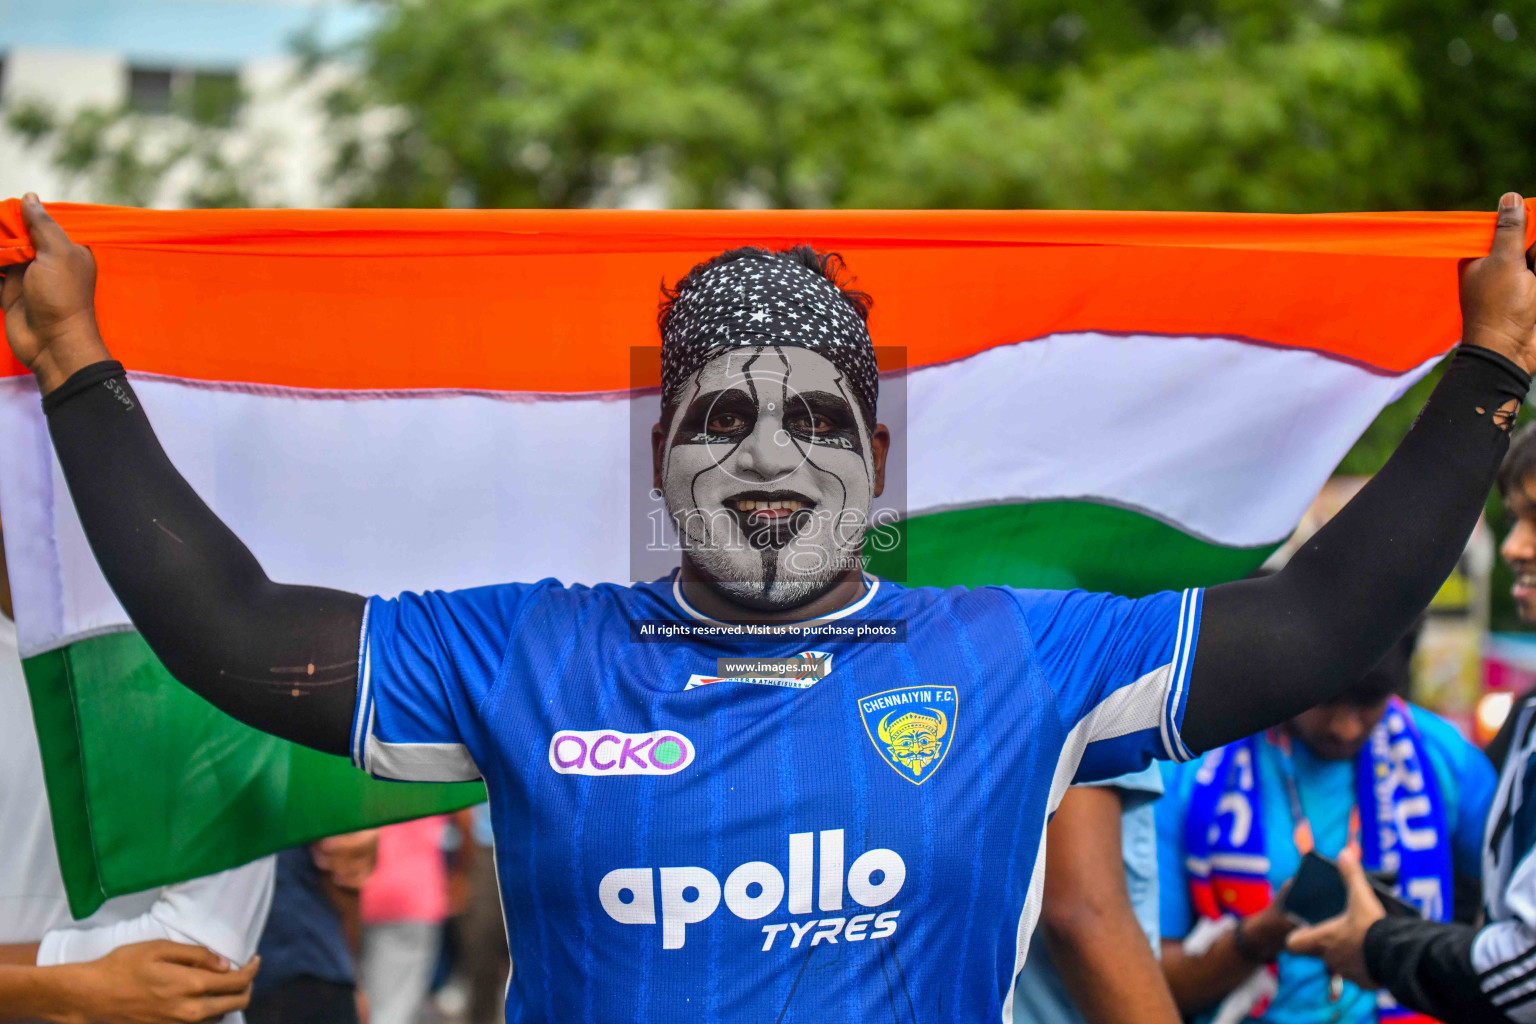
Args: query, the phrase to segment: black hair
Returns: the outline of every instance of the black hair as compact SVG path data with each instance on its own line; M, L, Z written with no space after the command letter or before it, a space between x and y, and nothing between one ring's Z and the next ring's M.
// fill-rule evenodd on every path
M1508 450L1500 465L1496 478L1496 485L1502 498L1508 499L1512 492L1523 492L1524 483L1536 476L1536 423L1531 423L1515 431L1510 441Z
M872 295L853 287L856 278L845 275L848 268L840 253L820 251L807 243L775 251L761 246L743 246L728 250L695 265L671 287L663 279L660 287L661 297L657 317L658 329L664 340L669 319L679 297L705 273L713 267L746 259L784 260L801 266L821 276L834 286L855 313L867 323L873 304ZM664 433L670 429L670 421L677 409L663 397L660 425ZM870 430L876 426L876 411L859 398L857 404Z
M668 286L663 278L657 320L659 330L665 336L666 326L676 301L697 279L713 267L743 259L778 259L797 264L816 273L835 286L852 309L867 323L874 299L867 293L852 287L855 277L844 278L847 267L841 255L835 252L822 252L809 245L802 244L781 250L772 250L759 246L745 246L725 251L694 266L672 286Z

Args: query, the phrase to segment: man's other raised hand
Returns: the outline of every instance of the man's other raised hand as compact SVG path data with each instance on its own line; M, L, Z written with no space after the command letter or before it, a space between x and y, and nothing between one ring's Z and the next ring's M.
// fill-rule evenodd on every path
M33 372L44 395L65 382L73 372L93 363L111 358L102 340L96 322L94 299L96 266L89 248L73 243L32 192L22 198L22 216L36 254L32 262L6 269L0 304L4 311L6 336L13 355Z
M1504 355L1528 372L1536 372L1536 275L1532 272L1525 243L1526 211L1522 196L1510 191L1501 197L1494 236L1488 256L1464 262L1461 269L1460 300L1463 321L1462 340L1464 344L1490 349Z

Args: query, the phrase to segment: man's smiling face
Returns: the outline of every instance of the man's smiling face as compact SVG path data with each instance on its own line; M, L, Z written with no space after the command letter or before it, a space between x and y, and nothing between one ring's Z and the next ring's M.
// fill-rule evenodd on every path
M707 362L681 390L659 452L661 488L688 557L714 587L736 602L759 610L792 608L817 597L858 566L871 503L879 488L874 439L842 372L823 356L800 347L766 345L733 349Z

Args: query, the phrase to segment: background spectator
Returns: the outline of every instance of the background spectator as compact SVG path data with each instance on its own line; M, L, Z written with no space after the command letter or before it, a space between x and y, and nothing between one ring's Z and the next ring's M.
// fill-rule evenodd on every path
M470 892L461 921L463 966L469 989L468 1024L498 1024L502 1020L505 990L511 966L494 859L491 852L492 842L488 804L481 804L472 809L470 837L476 849L470 868Z
M1325 1021L1360 1024L1378 1020L1378 994L1347 983L1330 993L1330 971L1320 960L1283 953L1291 925L1274 901L1308 849L1335 858L1346 845L1365 844L1371 866L1397 872L1405 896L1433 917L1450 917L1456 876L1475 878L1481 874L1481 837L1496 778L1488 759L1440 717L1395 698L1406 686L1414 639L1411 635L1341 699L1306 712L1280 727L1209 753L1199 761L1163 766L1167 795L1157 806L1164 969L1181 1012L1223 1022L1252 1017L1281 1024ZM1371 782L1386 778L1399 780L1387 795ZM1403 843L1404 829L1413 831L1413 843Z
M379 842L376 830L327 838L311 845L288 849L279 854L272 909L258 949L264 965L247 1012L248 1024L356 1024L361 1018L354 966L360 940L359 891L373 868Z
M1015 987L1015 1019L1044 1024L1177 1024L1178 1015L1157 962L1159 939L1156 834L1152 803L1164 790L1156 765L1142 771L1096 784L1074 786L1067 791L1047 831L1047 862L1040 941L1034 943Z
M370 1024L413 1024L426 999L439 952L444 922L453 910L450 890L461 903L467 890L466 871L474 849L473 843L460 843L460 854L451 869L442 852L448 817L440 814L379 829L377 867L362 889L360 911L362 923L362 984L370 1014Z

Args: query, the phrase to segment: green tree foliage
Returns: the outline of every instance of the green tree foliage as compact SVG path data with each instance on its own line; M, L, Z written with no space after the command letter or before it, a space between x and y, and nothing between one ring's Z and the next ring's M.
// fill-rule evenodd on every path
M559 206L598 203L637 180L651 181L677 206L1032 207L1300 210L1398 208L1414 202L1424 178L1421 159L1402 159L1422 117L1421 84L1401 43L1344 28L1329 7L1236 0L1203 4L1126 0L863 0L834 4L795 0L675 0L638 6L614 0L439 0L431 5L395 0L359 51L366 73L331 104L343 137L370 109L392 107L401 117L382 148L354 129L337 166L354 202L385 205Z
M1393 141L1407 131L1417 111L1416 85L1400 57L1389 45L1350 39L1308 24L1286 41L1244 45L1225 40L1195 46L1156 46L1093 68L1068 69L1052 102L1036 108L964 102L947 107L892 147L887 173L856 187L855 198L874 200L868 205L1243 210L1286 212L1399 207L1413 198L1412 170L1391 161Z
M673 206L1067 207L1283 211L1487 207L1503 188L1536 180L1536 0L1329 0L767 0L376 0L373 31L337 54L308 47L315 64L338 55L361 72L326 101L337 145L334 182L343 201L371 205L579 206L621 200L640 182ZM125 160L124 112L92 111L51 129L63 161L138 196L177 144ZM224 131L228 120L197 116L197 88L178 92L204 136Z

